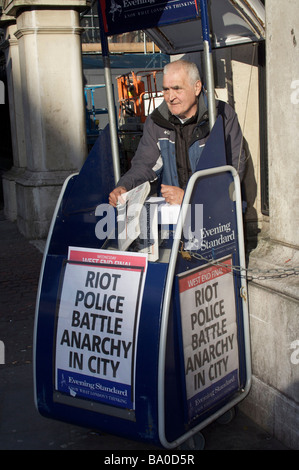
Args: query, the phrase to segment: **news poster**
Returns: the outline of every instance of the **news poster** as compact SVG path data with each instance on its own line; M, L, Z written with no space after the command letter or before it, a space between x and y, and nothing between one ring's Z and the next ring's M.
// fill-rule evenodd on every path
M239 362L235 295L231 256L218 261L215 265L210 264L178 275L183 349L188 420L190 421L203 413L226 397L238 390L239 386Z
M168 24L180 22L192 19L198 16L199 12L197 2L193 0L170 0L172 1L163 0L99 0L100 10L102 15L104 30L107 35L119 34L125 32L136 30L136 25L138 25L138 29L145 29Z
M136 348L141 304L147 268L147 255L138 253L125 253L107 250L96 250L74 247L70 247L63 279L57 317L55 356L55 389L72 397L83 398L123 408L135 410L134 392L135 382Z

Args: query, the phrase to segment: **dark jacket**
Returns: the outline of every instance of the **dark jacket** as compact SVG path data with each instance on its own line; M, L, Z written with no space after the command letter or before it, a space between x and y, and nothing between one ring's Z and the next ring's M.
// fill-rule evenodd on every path
M206 142L209 136L209 127L208 112L205 98L202 92L199 97L198 114L183 124L174 116L170 114L165 101L149 115L145 122L143 134L129 171L118 181L118 186L124 186L128 191L146 181L154 182L159 177L163 184L178 186L184 189L190 176L195 170ZM242 180L245 170L245 160L244 149L240 151L242 144L242 135L237 116L232 107L223 101L216 101L216 114L223 116L227 160L227 164L231 165L236 168Z

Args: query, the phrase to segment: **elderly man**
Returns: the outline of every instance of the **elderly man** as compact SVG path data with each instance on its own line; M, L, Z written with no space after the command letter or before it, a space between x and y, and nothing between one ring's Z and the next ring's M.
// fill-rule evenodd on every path
M118 198L121 194L146 181L153 182L159 178L161 182L161 194L169 204L181 204L188 180L196 168L209 133L208 111L200 77L196 64L183 60L179 60L168 64L164 67L163 82L164 102L152 112L145 122L143 134L129 171L121 178L116 187L109 195L109 203L116 207ZM245 160L242 148L242 135L236 113L226 102L216 101L216 108L217 114L223 117L227 158L227 162L238 170L241 180L245 170Z

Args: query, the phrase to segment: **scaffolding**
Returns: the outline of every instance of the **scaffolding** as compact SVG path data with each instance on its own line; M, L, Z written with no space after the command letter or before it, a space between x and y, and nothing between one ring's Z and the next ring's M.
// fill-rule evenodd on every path
M163 69L158 69L154 70L150 70L127 73L117 77L118 99L118 130L123 158L123 171L127 171L130 167L131 160L136 152L139 142L142 136L144 123L148 115L162 102L163 98L162 92L159 88L157 80L158 75L162 73Z

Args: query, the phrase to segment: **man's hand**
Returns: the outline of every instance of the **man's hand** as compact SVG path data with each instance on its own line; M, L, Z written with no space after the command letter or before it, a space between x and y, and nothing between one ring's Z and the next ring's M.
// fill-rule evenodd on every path
M127 189L124 187L118 186L120 187L116 187L109 195L109 204L110 204L114 207L116 207L118 200L123 193L127 192Z
M181 205L184 195L184 190L180 188L175 186L165 185L161 184L161 193L167 203L172 204L177 204Z

